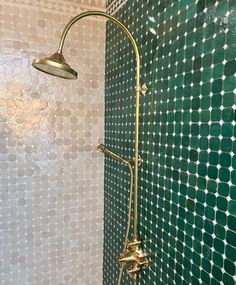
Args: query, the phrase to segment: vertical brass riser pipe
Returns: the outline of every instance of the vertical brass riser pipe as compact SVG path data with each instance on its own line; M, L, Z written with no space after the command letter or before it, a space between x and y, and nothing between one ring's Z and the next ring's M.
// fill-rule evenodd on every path
M101 11L91 11L82 13L73 18L66 26L62 34L58 50L58 53L62 54L62 52L66 36L72 25L78 21L86 17L91 16L101 16L109 19L118 25L128 36L134 49L135 54L136 58L136 105L135 110L136 108L135 114L136 118L135 123L135 159L134 192L134 240L138 240L137 225L138 227L138 178L139 156L139 123L140 95L141 91L140 78L140 56L138 47L136 42L134 38L126 26L113 16Z

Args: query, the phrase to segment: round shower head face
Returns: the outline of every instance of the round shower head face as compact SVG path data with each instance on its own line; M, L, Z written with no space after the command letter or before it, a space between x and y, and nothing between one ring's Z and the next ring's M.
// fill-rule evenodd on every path
M35 68L43 72L48 74L66 79L77 79L77 72L68 65L65 60L62 54L60 53L55 53L50 57L42 59L35 59L32 64Z

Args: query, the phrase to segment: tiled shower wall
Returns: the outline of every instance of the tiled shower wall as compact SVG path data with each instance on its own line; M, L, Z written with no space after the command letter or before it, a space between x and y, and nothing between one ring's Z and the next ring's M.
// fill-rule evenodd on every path
M115 15L128 26L138 42L142 59L142 81L148 84L150 90L146 96L141 98L140 133L140 152L143 162L140 168L139 189L139 227L140 237L144 242L144 248L150 255L151 267L140 275L139 284L178 285L234 285L236 281L235 274L236 250L236 131L235 123L236 63L236 0L177 0L146 0L119 1L122 8L117 10ZM107 27L106 76L105 140L106 145L125 157L134 158L135 56L125 34L109 22ZM105 212L104 285L116 284L118 276L117 257L122 250L127 220L129 189L129 177L127 169L107 157L105 163ZM124 274L123 285L132 284L128 276ZM113 7L117 1L108 1L110 11L114 11Z
M83 11L104 8L103 0L92 1L72 0L68 1L56 0L9 0L0 2L0 209L0 285L53 285L72 284L77 285L102 284L103 201L103 156L96 153L95 145L103 140L104 39L105 35L104 21L96 18L87 19L73 27L68 35L65 47L65 58L79 72L79 79L75 81L68 81L43 74L34 69L31 65L33 58L52 54L56 50L62 29L70 18Z

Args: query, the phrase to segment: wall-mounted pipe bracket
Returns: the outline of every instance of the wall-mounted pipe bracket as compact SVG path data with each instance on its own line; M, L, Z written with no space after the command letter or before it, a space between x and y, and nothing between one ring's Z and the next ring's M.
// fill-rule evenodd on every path
M144 97L148 91L148 87L146 83L144 83L141 88L141 92Z

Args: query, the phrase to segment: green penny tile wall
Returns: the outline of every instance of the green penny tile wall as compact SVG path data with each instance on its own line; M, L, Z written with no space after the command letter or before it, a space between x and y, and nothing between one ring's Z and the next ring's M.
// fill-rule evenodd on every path
M162 0L157 1L129 0L114 14L127 25L137 40L140 49L142 62L142 81L149 85L150 90L146 96L141 98L140 133L140 153L143 159L143 163L140 168L139 185L139 227L140 237L144 242L144 250L150 253L151 267L140 275L139 284L177 285L188 284L196 285L205 284L216 285L220 284L235 285L236 239L236 129L235 124L236 110L236 0L178 0ZM126 35L110 21L107 25L107 37L106 52L105 141L107 146L125 157L134 158L135 69L135 57ZM106 156L105 161L105 204L104 285L117 284L119 268L116 261L119 254L122 250L127 218L129 190L129 174L128 169ZM122 284L132 284L129 277L124 273Z

